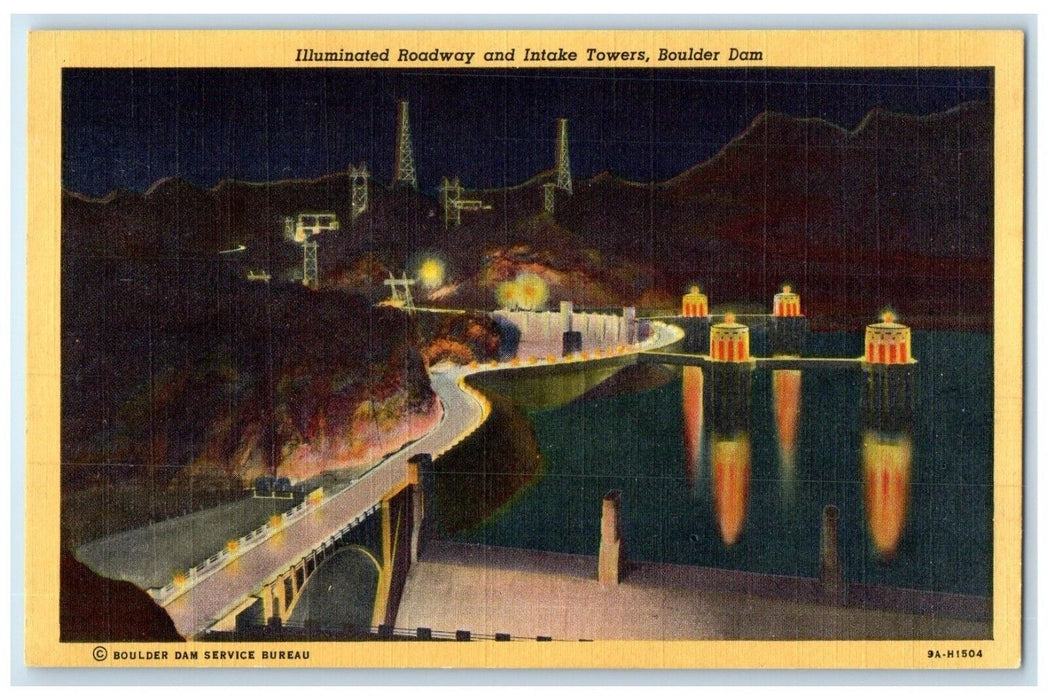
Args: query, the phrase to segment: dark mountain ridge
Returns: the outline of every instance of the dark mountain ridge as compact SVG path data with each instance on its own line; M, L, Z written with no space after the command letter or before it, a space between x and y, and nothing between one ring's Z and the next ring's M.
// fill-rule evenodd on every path
M419 192L369 183L369 210L354 222L350 215L350 179L345 172L312 180L263 183L224 182L206 191L177 178L162 179L145 194L115 193L101 201L66 193L63 200L63 253L151 261L214 256L242 244L248 249L230 257L229 264L288 277L301 267L301 248L282 240L282 218L303 211L332 210L342 222L342 231L320 237L321 278L331 286L354 286L412 267L424 251L444 257L457 290L441 298L447 305L492 306L491 287L498 277L489 268L493 258L512 269L510 249L571 281L558 291L588 305L634 303L646 299L673 299L692 282L707 288L713 302L767 303L782 282L792 282L804 294L807 308L849 324L888 306L932 324L987 327L991 307L993 159L993 114L988 104L966 103L946 112L918 117L874 109L853 132L818 119L799 119L768 111L713 157L662 183L634 183L606 173L575 182L573 197L558 191L554 216L542 213L542 185L553 177L551 170L515 187L464 192L492 205L492 210L462 213L462 226L445 229L440 199Z

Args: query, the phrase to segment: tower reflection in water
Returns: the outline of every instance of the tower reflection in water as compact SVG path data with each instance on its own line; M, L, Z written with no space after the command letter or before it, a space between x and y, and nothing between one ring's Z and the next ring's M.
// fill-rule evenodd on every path
M749 366L738 364L725 364L711 367L706 385L705 400L712 427L711 451L712 473L712 490L714 513L722 541L726 546L732 546L740 539L745 526L749 495L751 468L750 405L751 397L751 372Z
M684 366L682 384L683 426L683 439L685 463L685 478L689 490L694 489L697 481L702 459L703 435L703 389L704 381L703 370L696 366Z
M912 369L908 367L875 367L866 371L863 394L863 430L861 450L867 523L871 539L881 559L887 561L894 557L904 533L908 511L913 451L912 428Z
M801 370L772 370L772 387L775 423L779 446L780 466L780 476L784 493L792 496L796 477L796 450L799 421L801 389Z

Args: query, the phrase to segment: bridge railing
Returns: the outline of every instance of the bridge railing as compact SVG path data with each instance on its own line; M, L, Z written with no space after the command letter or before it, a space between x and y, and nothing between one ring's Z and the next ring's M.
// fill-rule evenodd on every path
M172 581L162 587L149 589L148 592L155 601L161 605L167 604L192 587L232 562L239 556L259 545L287 525L303 517L309 509L319 507L335 494L330 494L324 499L311 503L309 499L304 500L296 506L279 515L279 523L266 523L247 534L235 540L231 540L223 549L215 553L196 566L190 567L186 574L176 574Z
M502 633L479 633L468 630L438 630L426 627L408 628L383 625L360 626L351 624L343 625L322 624L312 621L295 621L267 626L254 626L243 631L249 636L266 636L271 638L292 637L297 639L315 637L366 639L377 641L397 639L403 640L434 641L492 641L501 642L518 641L567 641L549 636L538 635L534 637ZM593 641L589 639L568 640L569 641Z

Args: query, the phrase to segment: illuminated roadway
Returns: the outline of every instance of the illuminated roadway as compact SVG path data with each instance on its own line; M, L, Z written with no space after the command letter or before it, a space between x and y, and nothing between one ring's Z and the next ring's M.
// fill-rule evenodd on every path
M443 404L443 415L440 423L424 436L386 457L348 487L318 506L308 509L302 517L289 523L262 543L244 552L226 566L200 581L164 605L179 632L188 639L206 630L259 590L260 585L272 579L319 547L335 533L378 503L382 497L406 480L408 459L419 453L429 453L435 458L447 451L475 430L483 421L488 410L480 395L467 388L462 380L466 375L488 370L484 368L455 367L444 371L431 371L431 385ZM644 344L645 349L666 345L682 337L681 330L657 323L655 337Z
M355 518L362 515L386 494L406 479L408 458L418 453L429 452L435 457L449 449L479 426L485 414L485 408L474 394L460 389L457 382L470 371L461 367L431 374L431 383L444 407L442 421L425 436L385 458L350 486L317 507L309 509L303 517L290 523L264 542L245 552L219 571L204 579L164 606L181 635L191 637L207 629L258 589L260 585L286 570L289 565L302 559Z

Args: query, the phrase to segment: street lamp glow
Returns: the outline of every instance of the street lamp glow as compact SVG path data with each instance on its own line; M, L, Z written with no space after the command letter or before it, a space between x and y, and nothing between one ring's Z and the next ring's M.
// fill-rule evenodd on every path
M442 285L444 281L445 271L445 265L441 260L434 258L428 258L422 262L419 271L419 278L422 284L427 288L434 289Z
M500 308L511 309L519 308L520 300L518 285L515 281L505 281L498 285L495 293L497 302Z
M516 282L519 298L519 305L526 310L535 310L541 308L548 299L548 286L545 280L537 274L526 272L518 275Z

